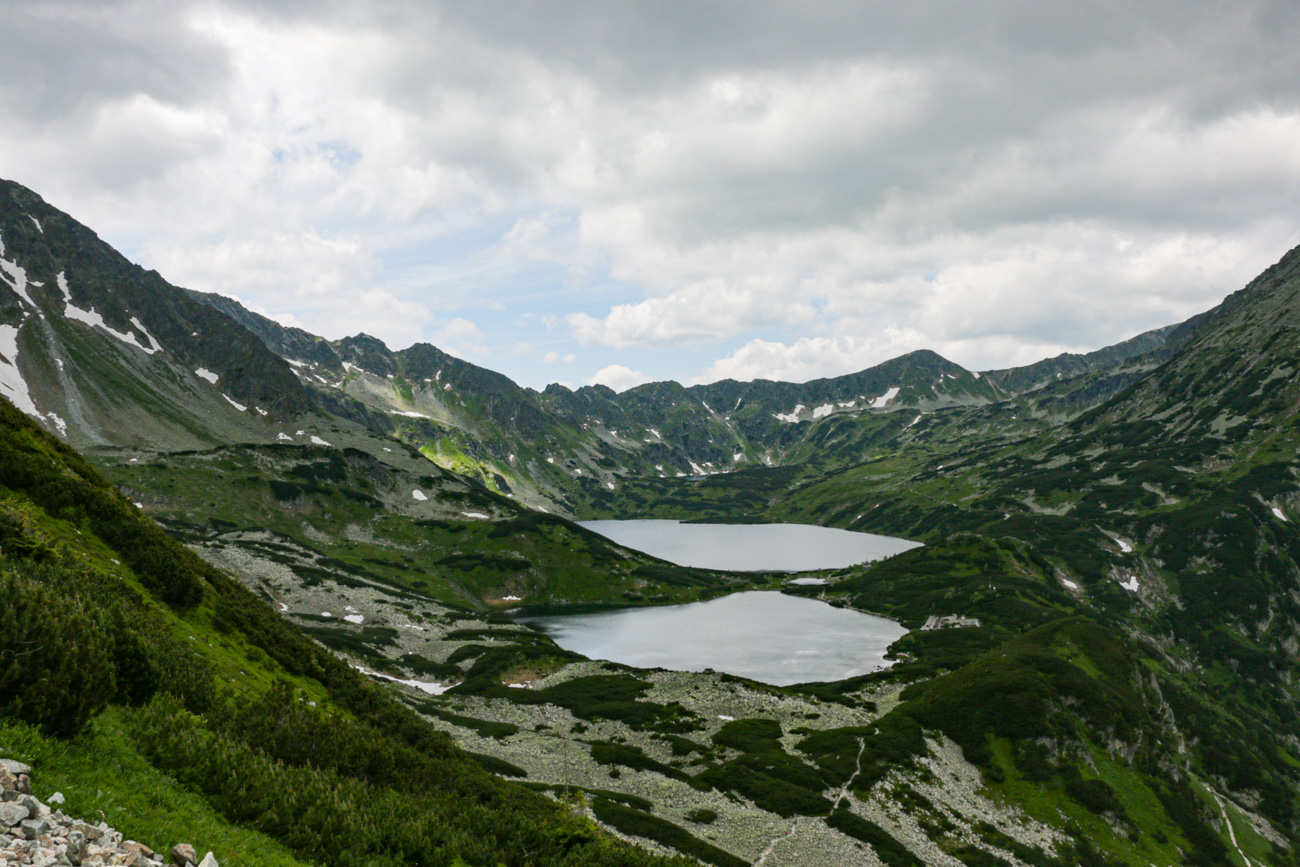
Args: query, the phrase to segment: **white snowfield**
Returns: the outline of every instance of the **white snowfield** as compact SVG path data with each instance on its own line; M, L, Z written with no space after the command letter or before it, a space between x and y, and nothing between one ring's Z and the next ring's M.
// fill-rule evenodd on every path
M884 395L875 399L870 406L875 409L884 408L886 404L896 398L900 391L900 387L890 387Z
M370 677L381 679L409 686L431 695L440 695L450 688L451 684L445 685L435 682L427 682L412 680L407 680L368 670L358 665L353 665L356 670Z
M1272 507L1272 512L1274 516L1280 520L1284 521L1288 521L1288 519L1281 509L1278 507Z
M1116 538L1115 540L1124 554L1132 553L1134 548L1123 539Z
M130 321L144 334L150 345L146 346L140 342L134 333L118 331L106 323L102 316L93 309L85 310L67 302L65 306L65 317L101 329L122 342L134 346L147 354L152 355L158 352L161 348L147 331L139 324L139 320L132 316Z
M834 403L828 403L813 409L813 416L814 420L828 416L834 411Z
M1127 581L1120 582L1120 586L1131 592L1137 592L1140 586L1136 575L1131 575Z
M0 279L7 285L30 307L35 308L36 306L27 292L28 283L25 269L21 267L14 261L3 258L5 250L2 237L0 239Z
M219 375L204 368L199 368L194 371L195 375L207 381L211 384L215 385L219 379Z
M234 407L241 412L247 411L247 406L241 404L236 401L226 394L222 393L223 398Z
M332 447L332 444L315 435L311 435L310 441L312 444L321 446Z
M807 408L801 404L797 404L795 408L789 413L785 414L778 413L773 416L781 421L788 423L794 423L798 422L800 414Z
M10 325L0 325L0 392L14 404L21 411L31 416L41 416L31 398L28 387L17 365L18 356L17 339L19 327Z

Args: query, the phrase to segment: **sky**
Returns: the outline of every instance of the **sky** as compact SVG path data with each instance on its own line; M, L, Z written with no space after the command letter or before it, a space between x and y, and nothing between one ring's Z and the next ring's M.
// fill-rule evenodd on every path
M531 387L603 383L620 390L647 380L806 379L843 375L925 347L975 371L1014 366L1069 351L1086 352L1209 309L1300 242L1300 3L1286 2L918 2L720 0L447 2L191 0L0 0L0 176L24 184L175 285L233 296L255 311L332 339L365 332L399 349L424 340Z

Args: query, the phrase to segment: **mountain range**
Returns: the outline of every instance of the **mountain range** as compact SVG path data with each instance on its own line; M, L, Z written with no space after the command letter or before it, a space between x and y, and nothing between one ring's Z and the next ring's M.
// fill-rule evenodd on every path
M1300 762L1295 686L1300 639L1300 384L1300 247L1211 311L1097 351L1005 370L969 371L926 350L854 374L797 384L765 381L532 390L424 343L395 352L366 334L332 341L263 318L229 298L181 289L127 261L86 228L18 184L0 181L0 393L31 420L6 413L0 500L0 566L23 593L50 592L107 624L116 616L87 609L85 582L139 599L160 634L190 635L228 699L196 698L166 674L178 650L123 627L103 627L158 672L135 696L106 694L84 722L114 736L118 756L173 777L218 821L273 836L292 858L351 864L399 855L312 849L303 816L279 828L232 805L183 771L175 701L189 702L197 738L227 738L247 761L298 761L286 744L316 721L285 722L284 702L311 702L376 731L375 756L405 745L487 769L533 787L484 779L499 817L569 805L541 822L546 863L609 863L642 857L569 820L581 815L636 842L714 863L1053 865L1298 863ZM649 604L706 599L739 589L777 589L887 616L913 630L891 648L891 669L845 682L776 688L720 674L644 671L581 659L499 614L514 605ZM824 574L825 585L788 585L783 576L684 569L608 542L570 519L649 516L701 521L790 521L904 536L927 544L887 560ZM0 712L36 729L6 736L57 756L57 738L86 738L84 726L60 727L29 698ZM333 768L359 802L411 784L312 754L301 766ZM480 849L448 831L447 861L531 863L520 840ZM324 648L397 688L373 690ZM923 630L933 616L953 613L967 626ZM61 577L82 562L96 578ZM450 736L435 748L421 726Z

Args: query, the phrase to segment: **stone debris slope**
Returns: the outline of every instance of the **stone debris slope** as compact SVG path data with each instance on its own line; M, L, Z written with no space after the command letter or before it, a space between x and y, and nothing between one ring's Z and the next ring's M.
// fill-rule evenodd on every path
M104 823L92 824L68 816L56 807L65 800L59 792L49 798L50 804L43 803L31 794L29 766L10 759L0 759L0 867L12 865L31 865L35 867L106 867L110 865L127 865L131 867L149 867L169 863L179 867L220 867L214 853L208 852L200 862L192 845L182 843L172 847L170 860L141 843L122 839L121 834Z

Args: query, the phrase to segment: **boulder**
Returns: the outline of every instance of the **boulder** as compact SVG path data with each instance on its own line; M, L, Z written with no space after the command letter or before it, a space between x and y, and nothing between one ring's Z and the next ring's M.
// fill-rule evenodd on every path
M127 852L134 853L138 853L146 859L151 859L155 855L154 851L144 844L132 840L128 840L121 844L120 848Z
M0 766L0 792L8 792L15 791L17 782L16 776L5 767Z
M16 777L22 775L27 775L31 773L32 767L26 764L12 759L4 758L0 758L0 766Z
M198 859L193 846L186 843L180 843L173 846L171 853L173 863L178 867L190 867L196 863Z
M104 832L100 827L83 822L77 821L72 824L72 828L74 832L79 832L88 840L94 841L99 839Z
M43 819L26 819L20 822L19 826L28 840L36 840L40 837L45 834L48 829L48 825Z
M28 808L18 803L12 802L0 804L0 830L5 830L18 824L22 821L29 818L31 814Z
M16 791L21 794L30 795L31 793L30 780L28 774L17 774Z
M210 851L206 853L203 859L199 864L198 867L219 867L218 861L215 857L213 852Z
M65 854L74 867L78 867L86 856L88 852L89 845L85 835L75 830L68 833Z

